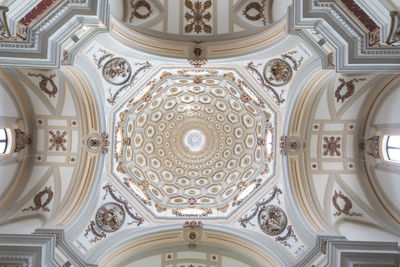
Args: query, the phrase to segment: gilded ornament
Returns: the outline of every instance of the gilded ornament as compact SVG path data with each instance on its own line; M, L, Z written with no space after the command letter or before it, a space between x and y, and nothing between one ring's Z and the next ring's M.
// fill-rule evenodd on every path
M258 223L261 230L268 235L274 236L277 235L281 234L285 229L287 225L287 218L285 212L279 207L275 205L270 205L263 207L260 211L258 215Z
M354 84L355 82L359 82L365 80L365 78L353 79L352 79L348 81L343 80L345 79L339 78L340 85L336 88L335 93L336 100L338 103L341 99L342 103L345 101L345 100L353 95L355 90L355 86ZM346 91L343 93L342 94L342 90L345 86L346 87Z
M32 143L31 137L20 130L19 129L15 129L16 137L16 145L14 151L14 152L18 152L24 148L25 148L25 146Z
M279 236L274 239L278 242L279 242L286 247L291 248L291 246L288 241L290 237L291 238L292 237L297 244L298 240L297 237L293 229L292 225L289 225L287 228L287 233L283 236Z
M115 104L117 99L118 99L120 93L125 90L130 86L134 85L135 82L138 76L141 72L144 72L152 67L152 64L147 61L144 63L135 63L135 65L141 65L135 72L130 79L129 83L125 84L114 93L111 92L111 88L109 91L110 96L111 97L107 98L107 102L111 104L111 105Z
M337 137L331 136L330 138L326 137L324 137L324 142L323 146L324 152L323 150L323 155L326 156L328 155L332 157L336 155L337 156L341 156L341 152L339 151L341 147L341 137Z
M54 81L53 80L54 77L56 77L56 74L52 74L48 76L46 76L42 74L38 74L28 73L28 76L37 77L41 78L41 80L39 83L39 88L50 97L55 97L56 93L58 92L58 88ZM49 82L50 84L51 88L50 90L47 86Z
M107 233L114 232L121 228L125 220L126 215L124 210L122 206L118 204L113 202L109 202L104 204L97 210L95 218L96 223L100 229Z
M212 27L206 22L210 22L212 17L211 13L207 11L212 5L212 1L208 0L204 2L198 1L193 2L189 0L185 0L185 7L190 10L185 13L184 17L188 24L184 27L185 33L190 33L193 31L198 34L204 31L206 33L212 33Z
M49 133L50 137L49 141L50 143L49 150L58 151L61 149L62 151L66 151L67 149L68 148L64 145L67 143L67 131L54 130L50 130Z
M121 85L125 83L130 79L132 72L131 66L129 62L123 58L117 57L111 59L104 64L102 73L105 80L109 83L113 85Z
M153 11L150 4L150 3L144 0L140 0L135 2L135 0L131 0L130 3L131 6L133 10L132 9L131 15L129 19L129 23L130 21L131 23L134 18L141 19L146 19L152 15ZM139 11L143 11L141 10L145 9L146 11L142 13L142 12Z
M251 21L255 21L262 20L263 25L266 26L267 24L267 19L265 15L265 8L267 0L261 0L261 3L257 2L252 2L248 3L242 12L242 13L247 19Z
M332 215L337 216L341 216L339 215L344 214L348 216L362 216L362 214L361 213L351 212L352 206L353 208L352 201L340 191L339 192L339 193L335 190L334 194L332 198L332 202L336 210L336 212ZM339 198L344 202L344 206L342 207L341 208L338 202L338 198Z
M36 211L40 209L41 209L46 212L47 211L49 211L49 208L47 207L51 201L53 197L53 193L51 189L51 186L49 187L46 186L44 189L37 194L35 196L33 202L34 200L34 203L35 207L31 206L22 210L23 212L28 211ZM43 202L42 198L45 194L47 197L44 202Z
M247 67L245 68L253 73L254 73L257 79L261 84L264 88L271 92L273 97L278 105L283 103L286 100L282 98L283 91L282 89L281 94L278 93L275 88L268 84L261 73L261 72L256 68L262 64L259 64L255 65L254 62L250 62L244 67Z
M273 86L281 86L285 85L290 82L290 81L292 77L292 69L288 63L284 60L277 58L271 60L267 62L265 66L264 65L263 76L264 78L267 83Z

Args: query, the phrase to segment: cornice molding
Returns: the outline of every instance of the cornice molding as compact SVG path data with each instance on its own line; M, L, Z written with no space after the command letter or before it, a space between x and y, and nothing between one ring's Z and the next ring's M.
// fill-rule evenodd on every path
M179 42L162 39L156 39L153 37L140 33L125 25L121 22L114 18L111 18L111 33L119 42L134 49L137 49L150 54L168 57L187 59L191 56L192 50L196 47L202 48L207 59L217 59L244 55L259 51L273 45L286 35L286 22L284 18L273 24L267 29L258 34L254 34L243 38L233 40L217 42L209 42L196 44L192 42Z
M0 234L0 259L1 263L9 264L13 266L22 266L26 267L41 266L57 267L62 265L59 265L54 258L55 240L55 236L29 235L5 234Z
M337 240L328 240L327 244L328 262L327 267L344 266L399 266L400 262L400 250L397 243L393 242L369 242L359 241Z
M89 39L94 33L108 30L109 11L108 0L89 0L83 1L70 0L63 1L51 8L51 10L30 28L28 30L27 41L15 40L4 40L0 42L0 66L11 67L53 68L59 68L62 54L61 45L77 31L83 26L92 27L93 33L87 36Z
M301 0L294 1L292 6L290 6L289 11L292 15L288 23L289 33L298 34L305 37L298 32L307 29L313 29L321 33L323 37L335 47L337 56L336 61L336 71L350 73L369 73L376 72L395 73L400 71L400 64L398 64L400 57L400 49L388 46L369 46L369 39L368 32L336 2L329 0L325 1L319 0ZM312 45L310 38L304 38L305 41Z

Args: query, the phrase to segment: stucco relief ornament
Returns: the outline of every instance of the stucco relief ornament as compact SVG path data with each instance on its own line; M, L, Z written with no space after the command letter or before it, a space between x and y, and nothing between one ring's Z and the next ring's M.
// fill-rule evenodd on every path
M351 199L346 196L340 191L339 192L339 193L335 190L334 194L332 198L332 202L334 207L335 207L336 211L333 215L335 216L339 216L343 214L347 215L348 216L363 216L362 213L351 212L351 210L353 206ZM338 203L338 199L341 199L344 204L344 205L341 206L341 203Z
M268 235L274 236L277 235L281 234L285 229L287 225L287 218L285 213L280 207L273 205L269 205L260 210L260 211L258 215L258 223L261 230Z
M58 151L62 150L63 151L67 151L67 146L66 148L67 140L67 131L54 130L50 130L49 133L49 142L50 144L48 150L51 151Z
M36 194L33 201L35 206L31 206L27 208L22 209L23 212L28 211L36 211L40 209L41 209L45 212L47 212L51 210L47 207L50 203L53 197L53 193L51 189L51 186L49 187L46 186L43 190ZM43 198L44 195L48 196L45 198Z
M267 62L264 68L263 73L264 78L267 83L273 86L277 86L277 87L285 85L291 80L292 76L292 69L288 63L284 60L276 58L271 60Z
M105 80L109 83L113 85L121 85L127 82L130 78L132 74L132 70L131 66L128 61L123 58L117 57L111 59L104 64L102 73Z
M212 6L212 1L208 0L203 3L199 1L193 2L189 0L185 0L185 5L189 12L186 12L184 16L188 24L184 27L185 33L189 33L193 31L198 34L204 31L206 33L212 33L212 27L206 23L211 21L212 16L210 12L206 11Z
M41 74L28 73L28 76L34 77L41 78L41 80L39 83L39 85L40 89L50 97L55 97L56 93L58 92L58 88L54 81L53 80L56 76L56 74L52 74L48 76ZM50 83L51 88L48 88L48 83Z
M280 94L276 91L274 87L273 87L268 83L266 81L262 73L256 68L258 67L262 65L263 64L259 64L255 65L253 61L251 61L244 67L251 72L256 76L258 81L260 82L263 87L271 92L273 97L278 105L286 101L285 100L282 96L283 94L283 89ZM265 65L264 69L266 67Z
M20 130L19 129L15 129L16 139L16 145L14 151L14 152L18 152L24 148L26 147L24 146L31 144L32 142L32 141L31 137Z
M264 26L267 25L267 19L264 13L265 8L267 0L262 0L261 3L257 2L252 2L248 3L246 7L242 11L242 13L248 20L253 21L257 21L261 19Z
M96 222L96 223L100 229L107 233L114 232L121 228L125 220L126 215L124 210L121 205L120 205L116 203L110 202L104 204L97 210L95 218Z
M339 77L340 85L336 88L335 93L336 100L338 103L341 99L342 102L342 104L345 100L353 95L355 90L355 87L354 83L366 80L365 78L353 79L346 81L344 79L340 78ZM346 90L344 92L344 88L345 86Z
M341 156L340 147L341 149L341 137L337 137L331 136L330 138L326 137L324 137L323 151L323 155L326 156L328 155L332 157L336 155L337 156Z
M130 4L133 10L129 19L129 22L132 22L134 18L141 19L146 19L152 15L153 11L150 4L150 3L144 0L140 0L136 2L134 0L130 0Z

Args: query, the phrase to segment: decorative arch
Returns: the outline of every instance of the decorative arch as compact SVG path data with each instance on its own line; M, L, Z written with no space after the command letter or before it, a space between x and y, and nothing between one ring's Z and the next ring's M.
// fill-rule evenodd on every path
M191 242L189 232L175 227L168 229L160 229L164 227L155 227L158 231L152 230L140 235L130 235L129 240L123 241L116 245L116 240L108 240L110 246L102 246L101 251L97 250L88 257L97 261L98 266L124 266L128 263L153 254L162 253L167 253L167 251L175 251L181 249L185 251L206 251L210 253L219 253L210 249L217 248L222 251L221 255L229 255L233 258L241 261L252 266L287 266L291 265L290 261L282 252L267 244L261 244L257 238L242 235L240 232L234 233L231 231L228 232L220 227L216 227L220 229L197 229L196 233L198 236L195 242ZM121 237L117 237L120 241ZM116 236L111 239L117 238Z

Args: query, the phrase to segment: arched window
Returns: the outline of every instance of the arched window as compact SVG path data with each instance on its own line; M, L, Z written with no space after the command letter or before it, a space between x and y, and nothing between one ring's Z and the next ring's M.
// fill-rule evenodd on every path
M12 140L10 139L12 138L11 131L9 128L0 128L0 155L3 154L7 154L10 152Z
M387 158L389 161L393 161L400 162L400 135L389 135L384 137L386 137L386 154Z

